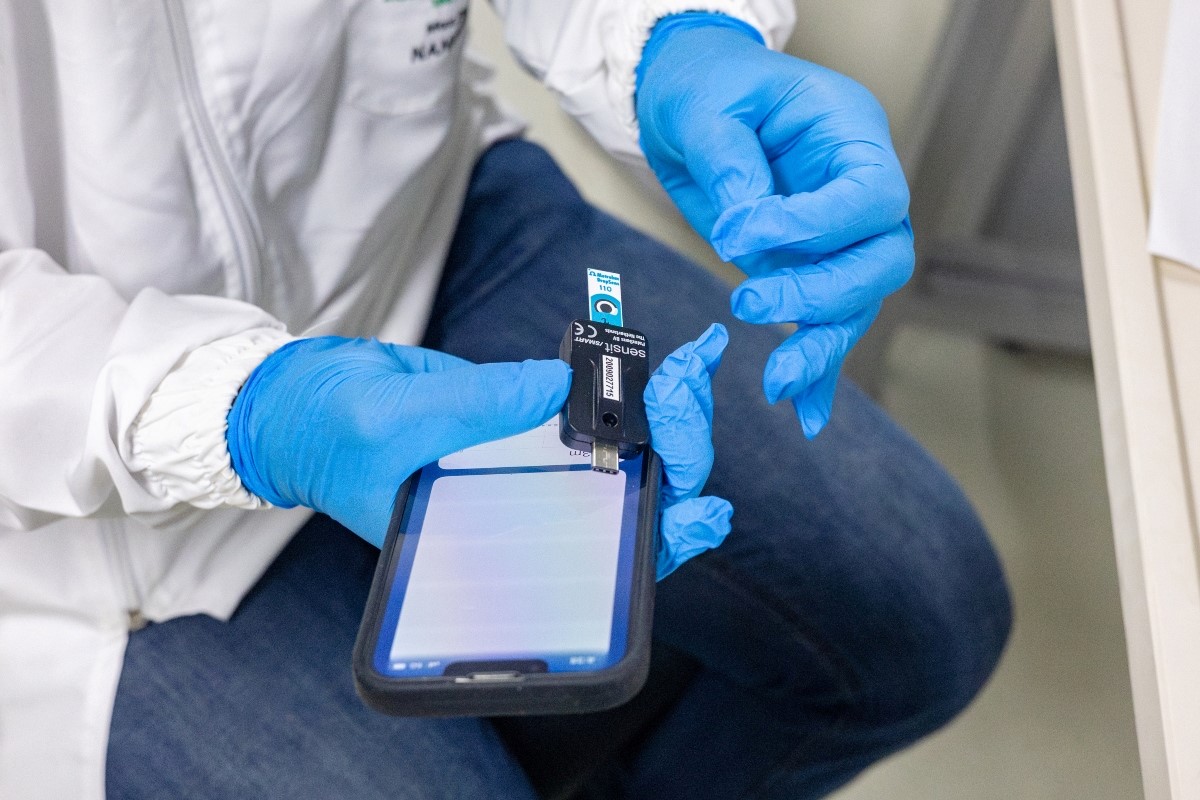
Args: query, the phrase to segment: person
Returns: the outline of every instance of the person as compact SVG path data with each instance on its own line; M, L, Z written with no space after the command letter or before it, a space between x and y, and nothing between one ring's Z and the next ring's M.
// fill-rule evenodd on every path
M749 276L733 293L692 263L589 206L487 91L485 70L464 52L467 0L366 0L255 4L166 0L160 5L25 2L0 4L0 509L0 796L28 798L263 797L533 797L533 789L486 719L398 720L367 712L351 692L347 658L394 488L413 469L442 453L541 423L561 401L570 376L552 357L567 320L580 314L583 265L622 273L628 321L648 334L661 392L650 404L666 462L661 573L654 637L695 668L668 707L611 766L612 793L630 797L818 797L945 722L968 704L995 667L1010 628L1009 599L999 562L969 504L944 471L839 372L842 359L913 266L907 190L880 107L859 84L779 51L795 16L787 0L495 0L511 49L598 141L623 161L651 170L692 225Z

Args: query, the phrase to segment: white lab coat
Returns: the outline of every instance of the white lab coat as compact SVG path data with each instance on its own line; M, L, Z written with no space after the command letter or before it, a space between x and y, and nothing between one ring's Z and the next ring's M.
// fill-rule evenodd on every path
M1151 252L1200 270L1200 129L1200 56L1195 45L1200 37L1200 3L1195 0L1173 0L1171 7L1163 67L1148 247Z
M101 799L110 710L130 624L201 612L224 619L306 517L305 510L260 509L232 472L224 445L224 415L244 376L289 335L310 329L415 343L421 335L473 162L487 144L520 131L481 87L486 71L463 57L466 0L166 0L154 4L91 0L0 0L0 798ZM633 69L653 20L681 10L706 9L738 15L780 46L793 22L790 0L495 0L515 53L612 153L634 160Z

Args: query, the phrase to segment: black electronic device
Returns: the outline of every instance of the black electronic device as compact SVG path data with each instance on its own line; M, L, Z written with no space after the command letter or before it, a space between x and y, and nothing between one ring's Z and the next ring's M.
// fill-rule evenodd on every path
M588 320L575 320L568 327L560 346L560 358L568 363L573 372L570 393L560 415L560 436L565 445L591 452L593 470L616 473L620 459L633 457L642 451L650 437L643 397L649 378L648 349L645 336L636 330Z

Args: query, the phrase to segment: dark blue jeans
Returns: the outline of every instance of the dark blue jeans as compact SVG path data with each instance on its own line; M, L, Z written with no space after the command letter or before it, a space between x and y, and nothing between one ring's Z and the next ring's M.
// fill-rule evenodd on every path
M627 324L648 334L654 362L716 320L730 328L731 343L714 383L716 464L707 490L732 500L735 530L720 549L690 561L658 586L655 640L694 663L693 676L662 714L608 765L606 783L616 795L634 798L812 798L831 792L874 762L941 726L969 703L996 666L1012 623L1008 590L994 550L960 489L925 452L852 384L841 382L830 426L814 441L806 441L789 405L768 406L761 391L761 367L784 333L739 322L729 314L728 288L686 259L587 205L541 149L515 140L492 147L475 171L424 344L478 361L553 357L568 319L586 315L586 266L621 272ZM529 798L534 792L489 722L482 720L411 720L382 717L364 709L350 686L349 655L377 552L325 518L319 516L297 536L227 624L196 616L153 626L132 635L115 708L108 764L110 797ZM536 720L524 732L537 737Z

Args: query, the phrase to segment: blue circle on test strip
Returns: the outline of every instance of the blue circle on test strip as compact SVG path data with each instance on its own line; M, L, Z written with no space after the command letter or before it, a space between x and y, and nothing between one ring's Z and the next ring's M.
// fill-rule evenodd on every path
M598 294L592 296L593 321L620 326L622 317L620 301L610 295Z

